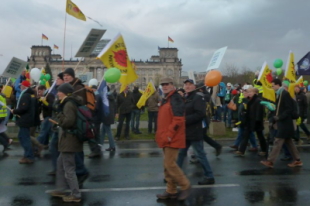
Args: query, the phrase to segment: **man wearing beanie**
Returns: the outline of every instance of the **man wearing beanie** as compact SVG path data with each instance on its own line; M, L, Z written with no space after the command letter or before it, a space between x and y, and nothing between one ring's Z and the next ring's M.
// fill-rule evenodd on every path
M83 151L83 143L76 136L76 135L68 131L75 129L77 116L77 105L82 105L82 101L78 96L72 95L74 90L72 86L68 83L64 83L58 87L58 91L57 95L60 101L59 108L59 112L57 116L57 121L60 128L60 134L58 145L58 149L60 154L57 160L56 185L56 190L51 193L51 196L62 197L64 202L81 202L81 194L79 190L79 186L77 178L75 171L76 166L75 153ZM68 196L65 192L68 186L72 193Z
M82 98L82 105L86 105L87 101L86 96L86 90L85 90L81 80L77 78L75 78L75 71L71 68L67 68L63 73L63 78L65 83L67 83L71 84L74 90L73 94ZM76 161L77 167L76 172L78 176L80 186L86 180L89 175L89 174L84 164L84 152L82 151L76 153ZM96 144L94 147L91 147L91 151L97 151L102 149ZM96 146L96 149L93 148Z
M82 104L85 105L86 105L86 91L82 88L84 88L84 85L83 85L81 80L77 78L75 78L75 71L71 68L67 68L63 73L63 78L65 83L69 83L73 86L75 95L80 96L83 100Z
M18 136L20 143L24 149L24 153L23 158L19 160L20 165L21 164L29 164L33 163L34 159L34 155L31 142L30 133L30 127L31 127L35 126L36 112L35 113L36 105L36 99L34 93L34 91L29 87L31 86L29 82L24 80L21 84L21 93L17 102L16 109L12 110L12 113L18 115L17 121L16 122L19 127L19 131Z

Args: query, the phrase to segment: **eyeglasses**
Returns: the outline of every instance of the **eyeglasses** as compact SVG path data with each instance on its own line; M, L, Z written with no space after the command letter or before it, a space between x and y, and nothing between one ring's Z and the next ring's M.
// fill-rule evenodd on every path
M168 86L170 84L168 83L162 83L161 86Z

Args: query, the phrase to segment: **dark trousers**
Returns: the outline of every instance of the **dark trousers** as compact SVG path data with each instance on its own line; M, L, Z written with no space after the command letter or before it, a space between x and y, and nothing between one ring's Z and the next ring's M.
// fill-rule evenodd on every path
M123 124L124 120L126 119L125 137L128 137L129 135L129 126L131 118L131 113L129 112L130 113L123 114L119 114L119 121L118 119L119 123L118 124L116 137L120 137Z
M239 150L240 152L245 153L246 148L249 140L250 138L251 131L250 130L246 128L244 131L243 136L243 138L240 145ZM264 139L263 131L256 131L256 135L260 143L261 150L262 152L266 152L267 147L265 137Z
M208 144L214 148L217 149L221 148L222 146L210 137L207 135L207 128L205 128L207 127L203 128L203 140Z
M100 143L100 127L101 123L95 123L95 139L91 141L88 141L89 146L92 153L101 154L101 148L98 144Z
M148 111L148 132L151 133L153 128L153 121L154 123L154 131L156 134L157 126L157 122L158 112L156 111Z

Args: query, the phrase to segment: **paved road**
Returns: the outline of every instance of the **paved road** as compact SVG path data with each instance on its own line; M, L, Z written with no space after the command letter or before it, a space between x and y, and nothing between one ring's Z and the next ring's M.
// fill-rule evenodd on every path
M208 158L213 168L217 184L210 186L198 186L197 182L202 178L202 170L200 166L186 162L184 169L192 184L193 188L190 198L183 202L173 201L157 201L155 195L164 191L162 161L162 154L153 141L129 141L127 142L118 142L116 153L104 152L102 159L86 159L86 165L91 172L90 176L86 181L82 190L83 201L79 203L63 203L60 199L51 197L45 192L54 188L54 178L45 174L52 169L48 151L44 151L44 157L38 160L32 165L20 165L17 160L21 158L22 150L19 145L12 145L12 150L0 156L0 206L67 206L71 205L78 206L175 206L179 205L186 206L212 205L216 206L233 205L243 206L252 205L309 205L310 199L310 192L309 188L310 182L310 164L308 160L310 147L304 146L299 148L304 165L302 168L288 168L285 162L278 161L275 165L275 169L268 169L258 163L262 158L255 153L247 152L246 157L234 157L231 150L227 147L232 142L224 142L224 149L220 157L215 157L213 149L207 146ZM89 155L89 148L85 145L85 153Z

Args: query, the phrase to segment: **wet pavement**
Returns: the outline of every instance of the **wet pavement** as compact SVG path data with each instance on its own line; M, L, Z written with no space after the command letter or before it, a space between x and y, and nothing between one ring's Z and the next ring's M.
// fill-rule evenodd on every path
M266 168L258 162L265 159L252 152L247 152L245 157L234 157L232 150L227 146L232 143L228 141L222 142L224 146L222 154L217 158L214 153L214 149L207 146L205 148L208 154L208 158L214 172L216 184L209 186L198 186L197 182L202 179L203 172L199 164L191 164L186 160L183 168L193 187L191 196L183 203L175 200L161 201L157 200L155 195L164 191L162 160L162 153L153 141L126 141L117 143L116 153L104 152L102 158L96 159L85 158L85 164L92 174L85 182L82 191L82 201L78 203L63 203L61 199L52 197L46 192L55 188L54 184L55 178L47 175L51 168L51 162L48 151L44 151L44 157L36 159L34 165L20 165L18 162L23 152L19 145L12 145L12 150L0 155L0 206L110 206L189 206L212 205L216 206L231 205L280 205L309 205L310 199L310 192L309 188L310 182L310 164L308 160L310 151L310 147L306 146L299 147L304 166L300 168L290 168L285 165L290 162L277 161L274 169ZM85 155L89 154L89 148L85 143L84 147Z

